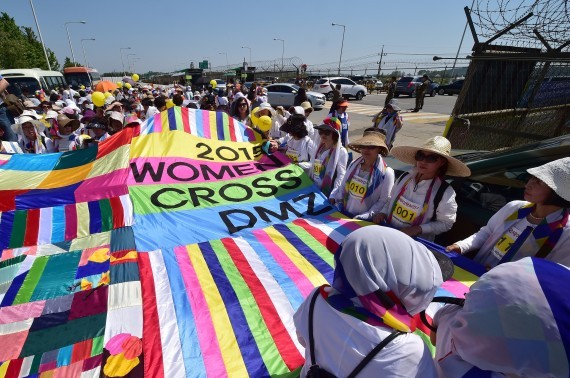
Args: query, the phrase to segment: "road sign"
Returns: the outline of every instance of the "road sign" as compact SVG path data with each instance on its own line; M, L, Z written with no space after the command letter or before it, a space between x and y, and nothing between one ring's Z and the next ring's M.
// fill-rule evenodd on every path
M199 68L202 69L208 69L209 67L209 62L207 60L203 60L205 61L199 62Z

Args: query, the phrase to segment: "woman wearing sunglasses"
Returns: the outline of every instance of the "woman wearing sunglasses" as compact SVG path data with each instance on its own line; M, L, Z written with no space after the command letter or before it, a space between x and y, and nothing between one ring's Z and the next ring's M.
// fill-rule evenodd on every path
M514 261L527 257L540 257L570 267L570 227L568 223L570 203L570 158L567 157L527 170L531 177L525 186L524 201L511 201L495 213L489 220L487 225L471 236L448 247L447 250L462 253L466 253L473 250L479 250L473 259L489 269L506 262Z
M339 188L346 172L346 167L348 159L348 154L345 148L339 143L341 126L341 122L335 117L328 117L319 125L313 127L317 130L320 137L320 143L311 158L311 167L309 175L325 195L328 196Z
M383 223L396 228L412 237L419 236L432 241L435 236L452 228L456 218L457 204L455 200L455 192L444 180L445 175L461 177L466 177L470 175L470 170L464 163L450 156L451 144L445 137L437 136L430 139L421 147L403 146L395 146L390 153L399 160L409 164L413 164L414 168L402 175L393 188L389 199L380 213L376 214L373 219L375 223Z
M374 214L379 212L384 206L388 199L394 183L394 171L385 164L383 157L389 153L385 142L386 134L375 128L369 128L364 131L364 136L347 146L362 155L351 163L338 189L331 194L329 201L345 214L356 219L371 220Z

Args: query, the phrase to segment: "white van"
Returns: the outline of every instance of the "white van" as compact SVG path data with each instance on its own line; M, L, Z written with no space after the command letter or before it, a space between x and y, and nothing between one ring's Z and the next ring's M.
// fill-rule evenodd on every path
M0 75L4 77L10 84L8 88L8 92L17 96L19 96L23 93L32 96L34 95L35 91L43 89L48 97L51 91L66 86L66 81L62 73L57 71L49 71L36 68L34 69L14 69L0 70Z

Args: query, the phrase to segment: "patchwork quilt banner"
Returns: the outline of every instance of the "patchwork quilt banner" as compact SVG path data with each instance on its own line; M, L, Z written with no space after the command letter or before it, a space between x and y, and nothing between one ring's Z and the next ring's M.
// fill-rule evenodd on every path
M0 155L0 354L0 377L240 377L297 376L305 353L296 338L292 315L314 287L333 281L334 254L348 233L368 223L343 218L326 200L301 169L280 153L263 154L259 138L251 129L222 113L174 107L154 116L138 127L127 128L96 146L84 150L42 155ZM481 272L469 262L456 255L456 274L441 289L439 294L462 297ZM423 327L416 331L429 343Z

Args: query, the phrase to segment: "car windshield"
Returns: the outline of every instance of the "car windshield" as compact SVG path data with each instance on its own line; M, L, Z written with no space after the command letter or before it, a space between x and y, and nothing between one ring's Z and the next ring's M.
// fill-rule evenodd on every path
M399 80L397 81L399 82L410 82L414 79L411 77L403 77Z
M67 73L65 74L66 80L73 88L77 88L81 85L87 86L91 86L91 81L88 73L84 72L82 73Z

